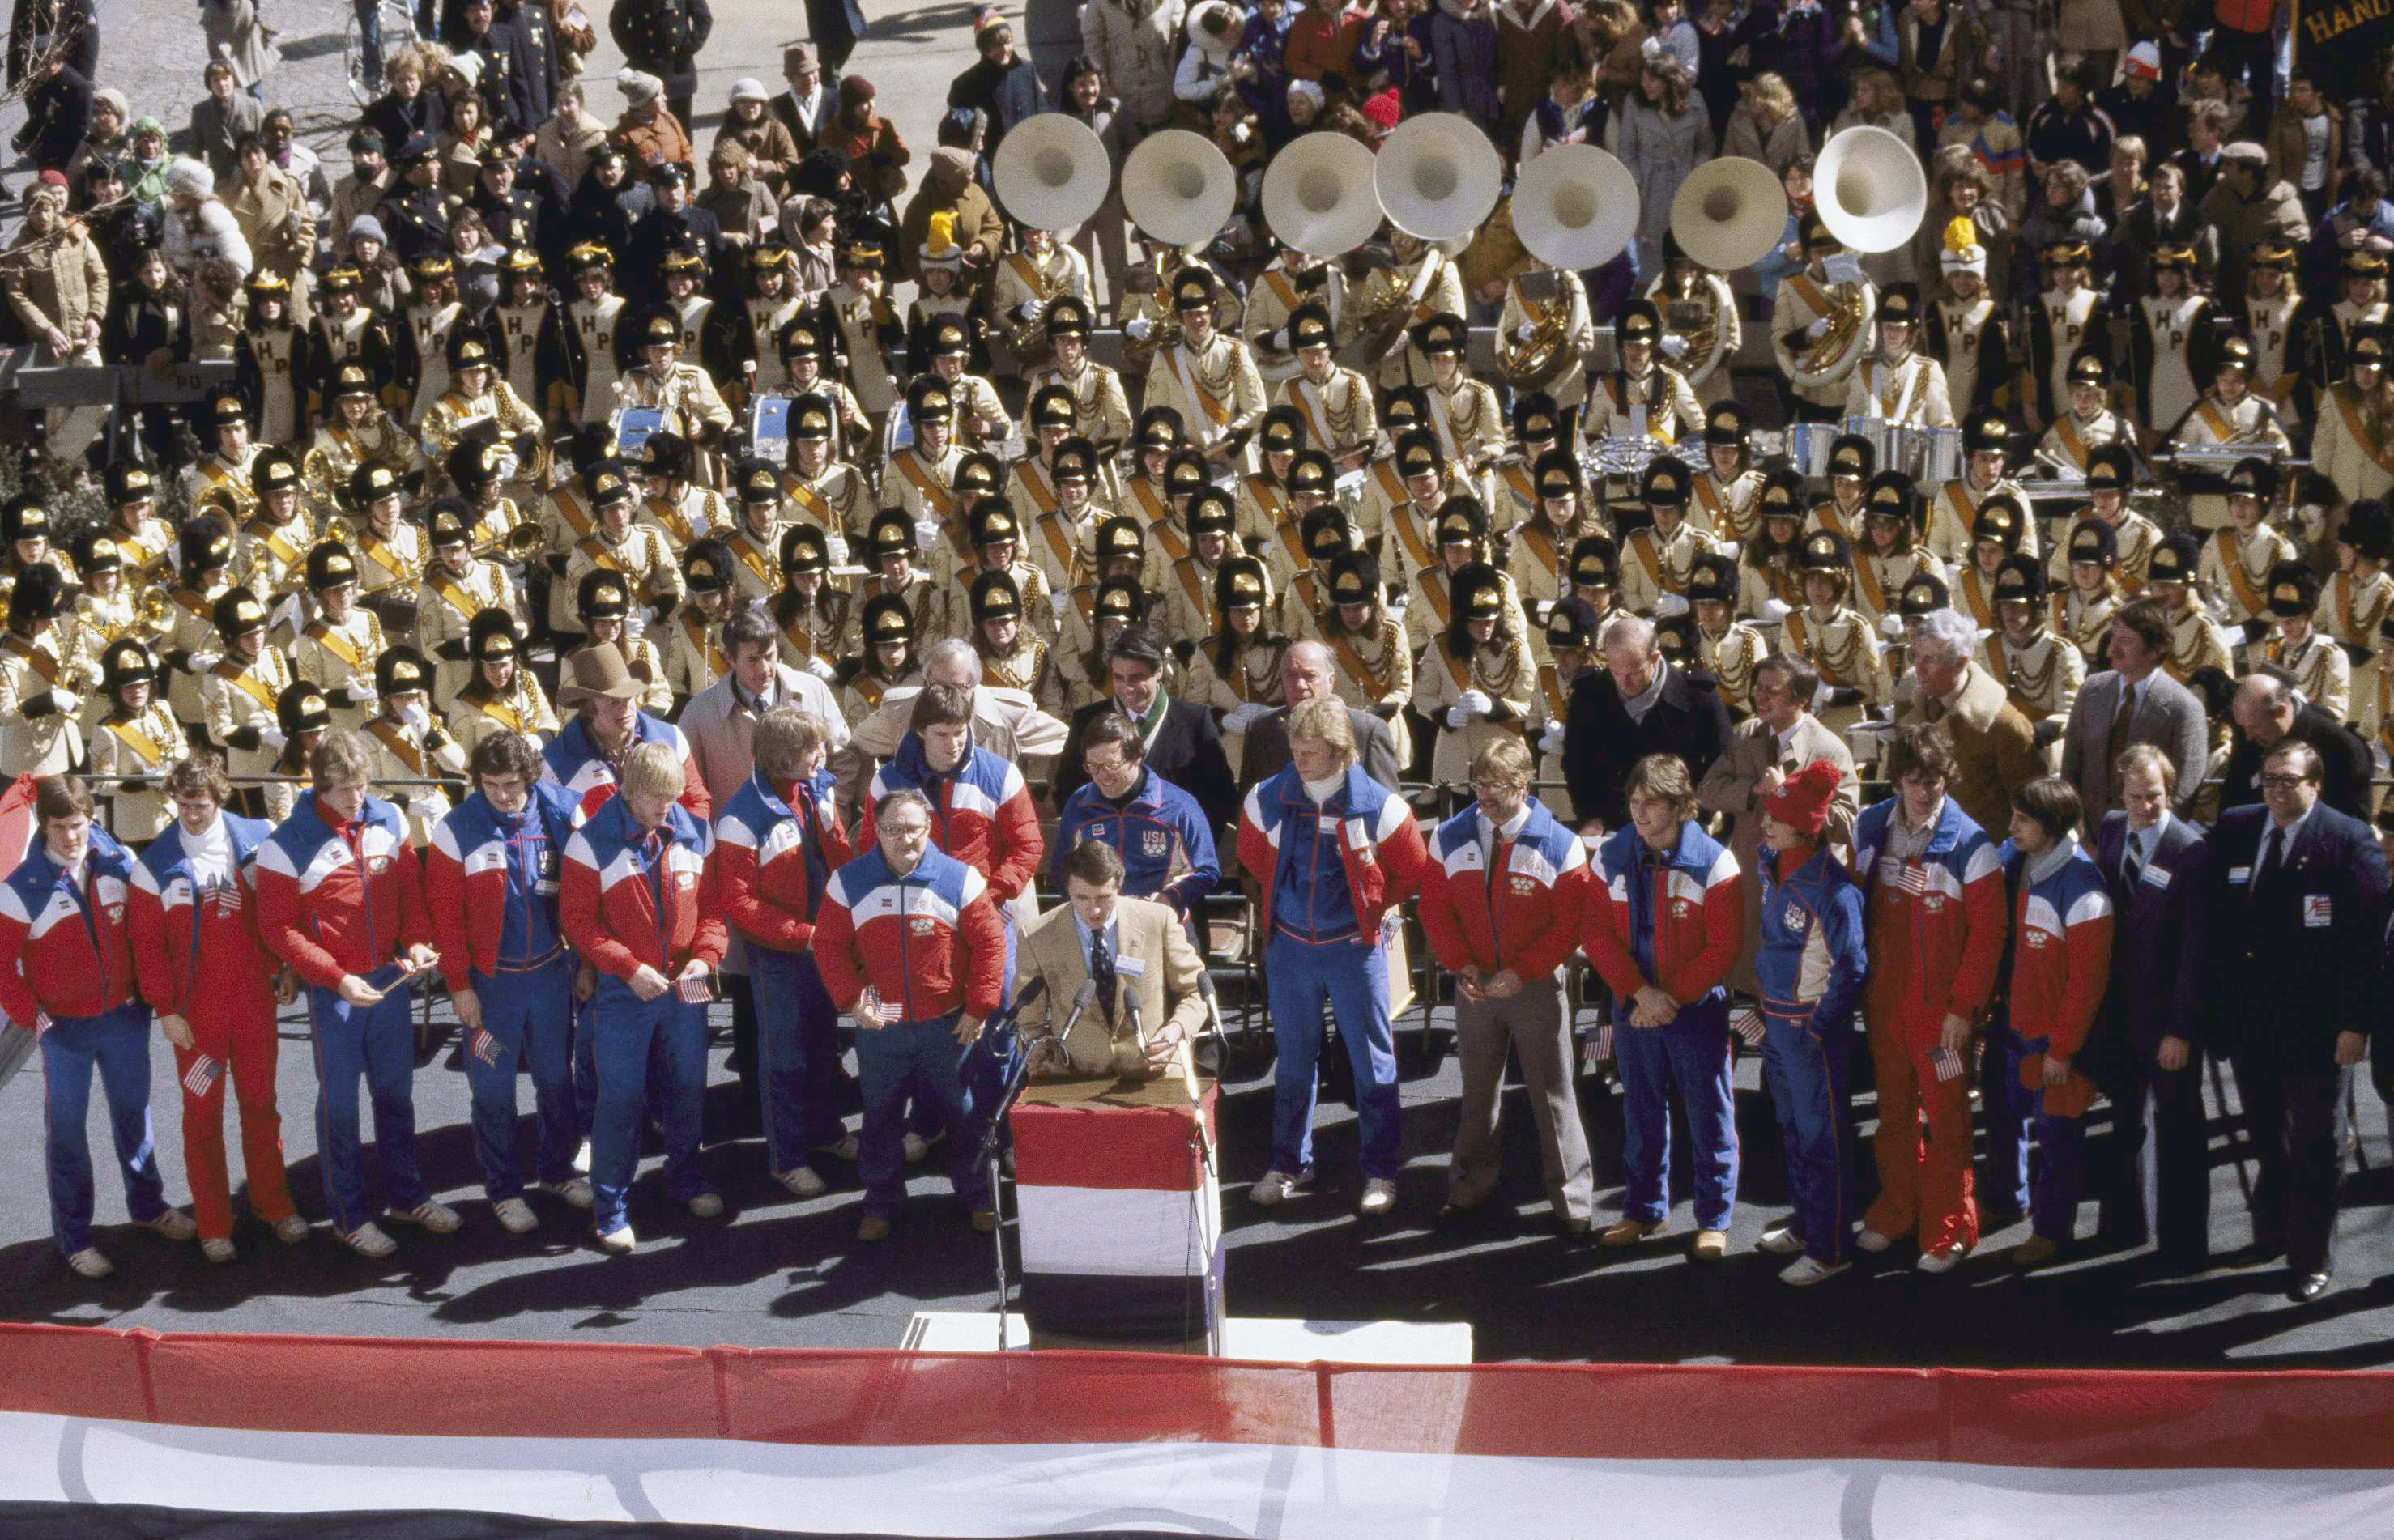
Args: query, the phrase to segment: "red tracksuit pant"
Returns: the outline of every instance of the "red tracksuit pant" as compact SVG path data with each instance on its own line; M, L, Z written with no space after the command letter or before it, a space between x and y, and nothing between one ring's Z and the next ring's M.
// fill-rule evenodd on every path
M1918 1020L1919 1009L1888 1011L1866 1008L1865 1017L1877 1088L1878 1124L1874 1144L1881 1191L1863 1218L1863 1228L1894 1240L1915 1233L1923 1255L1955 1245L1974 1246L1979 1233L1972 1175L1973 1137L1969 1099L1970 1075L1965 1072L1939 1081L1928 1054L1937 1046L1942 1017Z
M233 1221L224 1130L227 1096L237 1099L242 1150L252 1207L258 1218L270 1224L296 1211L288 1191L276 1098L277 1038L274 1007L270 996L262 1007L235 1004L220 1011L196 1010L190 1020L195 1048L175 1050L178 1080L182 1083L184 1153L195 1219L201 1238L230 1238ZM193 1095L190 1073L202 1054L213 1059L218 1070L204 1094Z

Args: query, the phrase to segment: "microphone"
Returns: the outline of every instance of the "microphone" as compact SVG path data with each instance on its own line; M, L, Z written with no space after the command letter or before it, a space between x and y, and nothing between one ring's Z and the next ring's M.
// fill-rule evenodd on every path
M1012 1004L1010 1014L1013 1019L1019 1020L1021 1011L1036 1001L1046 991L1046 981L1045 974L1035 976L1019 991Z
M1069 1036L1083 1014L1096 998L1097 987L1094 980L1085 981L1073 997L1066 1021L1055 1034L1059 1047Z

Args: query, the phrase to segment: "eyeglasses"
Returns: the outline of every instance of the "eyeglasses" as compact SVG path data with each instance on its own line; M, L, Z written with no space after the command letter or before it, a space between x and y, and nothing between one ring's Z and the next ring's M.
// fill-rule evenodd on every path
M1476 796L1498 796L1528 789L1526 782L1510 779L1473 778L1467 783Z
M2282 773L2262 775L2258 782L2264 788L2283 790L2294 789L2308 783L2309 778L2302 775Z

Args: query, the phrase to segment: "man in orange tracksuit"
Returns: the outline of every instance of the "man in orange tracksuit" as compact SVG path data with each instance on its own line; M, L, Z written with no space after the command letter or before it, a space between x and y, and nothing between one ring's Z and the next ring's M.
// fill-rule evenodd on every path
M1976 1022L1993 995L2008 921L2005 883L1993 841L1945 794L1955 755L1944 726L1914 723L1895 735L1884 763L1899 794L1864 810L1855 823L1853 867L1863 891L1870 973L1863 991L1864 1013L1877 1085L1879 1122L1875 1150L1881 1190L1855 1243L1864 1252L1882 1252L1906 1234L1917 1234L1921 1271L1947 1272L1976 1243L1978 1230L1971 1178L1972 1130L1965 1053Z

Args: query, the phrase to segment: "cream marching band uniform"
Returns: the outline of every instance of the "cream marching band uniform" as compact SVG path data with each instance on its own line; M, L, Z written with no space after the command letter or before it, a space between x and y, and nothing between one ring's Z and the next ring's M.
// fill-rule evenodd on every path
M1857 690L1862 698L1854 704L1829 704L1815 713L1824 725L1840 736L1871 707L1887 707L1892 704L1893 687L1878 645L1879 637L1874 625L1855 610L1841 603L1823 616L1804 605L1792 610L1782 621L1782 647L1810 661L1827 687Z
M1442 564L1418 571L1407 586L1408 599L1402 625L1411 652L1417 657L1447 632L1452 608L1452 575ZM1504 599L1506 624L1518 634L1526 635L1529 624L1517 588L1508 573L1498 573L1499 588Z
M523 618L506 573L494 560L469 558L464 574L453 575L437 560L426 575L414 644L433 670L433 697L436 704L452 701L474 675L475 665L468 658L450 659L437 651L443 642L466 642L472 616L485 608L505 611L521 625Z
M453 300L436 308L409 305L396 318L412 336L418 375L403 418L411 428L422 424L441 397L449 390L452 377L447 359L449 337L465 312L462 301Z
M1704 421L1703 407L1687 380L1668 366L1656 362L1642 377L1633 380L1618 369L1598 374L1586 398L1581 430L1586 440L1634 436L1635 411L1644 410L1646 435L1666 444L1675 444L1690 435L1701 436Z
M65 628L50 623L30 638L12 629L0 638L0 772L8 776L61 774L70 770L82 741L75 713L52 710L30 718L23 714L23 704L59 690L87 699L97 687L97 677L87 678L74 665L72 639Z
M244 665L229 652L200 679L208 736L225 754L229 774L238 778L272 775L278 751L263 744L253 750L231 746L231 734L247 728L279 731L276 704L280 694L298 678L293 661L273 645L264 645L255 659ZM327 702L335 708L336 727L346 697L326 691ZM367 660L366 679L372 681L372 657Z
M220 638L216 634L213 614L215 601L233 586L223 580L204 592L186 584L176 584L171 591L168 625L158 644L161 657L178 652L202 654L221 652ZM204 728L206 717L199 677L171 665L167 671L167 697L177 719L188 728Z
M2084 285L2065 295L2050 288L2040 293L2034 301L2051 341L2048 375L2045 379L2031 381L2039 397L2036 405L2049 420L2066 410L2071 398L2068 378L2070 362L2101 322L2098 295L2092 287Z
M2199 571L2201 586L2216 598L2222 617L2231 625L2269 616L2266 598L2271 570L2279 561L2297 559L2297 553L2290 539L2264 522L2248 534L2241 534L2232 527L2221 527L2203 539Z
M1935 558L1958 573L1974 565L1972 546L1980 506L1990 498L2008 494L2026 510L2032 504L2017 480L2006 474L1982 488L1965 476L1940 483L1930 495L1927 532L1923 539L1924 547ZM2038 554L2040 544L2034 518L2021 520L2021 536L2018 550L2032 557Z
M1750 468L1724 480L1709 467L1694 476L1688 512L1690 524L1716 541L1735 541L1742 546L1760 533L1758 496L1764 479L1762 471Z
M1848 381L1863 355L1873 348L1873 320L1877 305L1876 289L1867 279L1859 281L1860 319L1846 347L1817 368L1809 367L1811 341L1799 348L1790 344L1789 335L1808 331L1813 321L1830 318L1833 287L1813 278L1809 270L1799 270L1782 281L1773 303L1769 324L1775 362L1795 394L1817 408L1841 410L1848 396Z
M2232 407L2223 406L2213 393L2203 396L2177 425L2172 438L2179 448L2234 444L2240 447L2250 445L2255 455L2269 459L2272 449L2281 456L2291 454L2292 449L2273 407L2250 389ZM2201 493L2188 498L2190 522L2199 531L2216 531L2230 522L2225 495L2215 493Z
M1299 370L1280 380L1270 390L1270 406L1294 406L1305 416L1309 446L1331 454L1335 460L1375 442L1377 428L1373 392L1363 374L1334 362L1326 377L1318 383Z
M158 782L187 753L188 742L164 700L153 698L139 714L128 717L113 714L87 729L86 758L91 779L112 796L107 819L112 833L129 845L151 838L176 819L176 808ZM134 790L122 783L139 777L144 783Z
M2114 580L2124 594L2131 598L2140 597L2147 586L2153 557L2163 539L2161 529L2144 515L2124 507L2119 520L2112 527L2116 541ZM2088 509L2081 511L2062 531L2047 561L2048 586L2055 594L2069 586L2069 537L2082 522L2097 521L2099 517Z
M1517 273L1507 281L1497 332L1500 348L1518 345L1523 326L1545 328L1558 309L1564 314L1560 357L1567 361L1543 388L1559 411L1569 411L1587 400L1586 362L1596 351L1597 335L1584 284L1576 272L1538 268L1558 282L1555 296L1544 302L1532 299L1522 292L1522 280L1528 273ZM1723 312L1734 326L1734 302Z
M2363 651L2367 660L2352 665L2350 684L2351 699L2365 736L2374 740L2377 725L2380 627L2394 601L2394 575L2382 569L2364 578L2349 568L2331 574L2325 581L2313 622L2319 631L2332 639Z
M1684 355L1673 361L1698 397L1707 405L1733 395L1730 365L1743 348L1743 322L1739 305L1729 282L1722 274L1702 270L1700 280L1714 318L1710 350L1702 357ZM1667 324L1670 306L1677 301L1666 293L1668 271L1658 273L1646 288L1644 297L1654 304L1665 322L1666 336L1685 336ZM1581 288L1577 273L1562 274L1572 288ZM1559 404L1566 404L1559 392L1564 382L1559 381L1550 389ZM1509 338L1516 335L1507 322L1499 335ZM1507 302L1509 307L1512 292L1508 285Z
M508 691L494 695L479 677L455 693L446 716L447 729L468 757L482 737L498 731L528 734L544 743L560 731L560 721L537 678L520 661Z
M669 497L651 494L640 498L638 516L638 523L662 536L669 558L677 562L689 545L700 539L723 537L735 519L729 502L712 488L696 482L685 482L677 494Z
M1334 330L1342 325L1349 311L1345 275L1335 262L1304 263L1298 271L1291 271L1282 257L1267 267L1250 289L1239 333L1256 361L1258 375L1272 391L1276 404L1280 397L1279 388L1301 371L1294 346L1275 348L1270 339L1287 327L1294 313L1309 302L1326 309ZM1305 270L1322 274L1320 285L1309 294L1298 289L1297 280Z
M504 438L538 437L544 428L541 418L507 383L494 379L487 390L470 395L454 386L442 393L423 416L422 432L445 455L470 425L488 418Z
M1435 726L1431 778L1441 783L1461 784L1468 778L1470 763L1481 748L1500 738L1519 739L1524 722L1537 704L1538 674L1522 632L1515 629L1509 640L1497 639L1474 647L1467 660L1454 656L1440 635L1416 663L1412 703L1414 710ZM1447 712L1474 690L1488 698L1506 714L1506 720L1475 716L1459 729L1446 725Z
M1719 549L1714 541L1697 532L1691 523L1683 520L1667 539L1661 536L1659 527L1651 526L1633 531L1624 542L1620 568L1619 601L1624 608L1641 614L1654 616L1661 595L1685 596L1696 560Z
M711 686L730 670L730 661L721 645L721 624L700 612L694 602L684 602L660 627L667 690L678 700L687 700Z
M1717 638L1700 624L1694 627L1698 665L1714 674L1718 693L1734 713L1746 714L1753 710L1753 689L1756 666L1773 651L1768 638L1752 623L1733 618Z
M369 521L359 524L353 533L361 602L371 596L387 593L403 602L414 602L429 556L423 526L395 516L388 529L377 529Z
M662 371L644 365L629 371L614 383L615 403L622 408L649 408L663 411L663 428L693 442L731 428L733 416L706 371L696 365L677 361Z
M1414 344L1413 328L1439 314L1466 314L1466 296L1459 268L1434 245L1425 244L1413 259L1383 269L1369 270L1348 300L1344 325L1355 331L1344 339L1350 342L1360 336L1362 319L1394 308L1403 310L1403 323L1394 344L1381 359L1363 361L1364 368L1383 389L1407 385L1426 385L1430 377L1427 356ZM1149 401L1156 400L1151 388Z
M1085 357L1078 370L1069 376L1056 364L1036 371L1030 379L1029 395L1033 397L1049 385L1062 386L1073 395L1076 411L1074 433L1102 446L1110 442L1118 445L1128 441L1134 423L1121 376L1117 370Z
M2334 484L2347 505L2363 500L2382 500L2394 491L2394 446L2371 430L2358 387L2348 381L2333 384L2321 404L2310 450L2312 470Z
M610 543L602 525L574 544L563 580L570 604L584 576L594 570L606 570L622 573L634 592L635 603L651 603L669 597L678 599L684 591L679 569L662 530L646 522L628 525L620 540Z
M465 777L469 762L459 740L441 729L436 718L428 733L407 721L378 716L362 730L369 747L373 779L383 783ZM432 829L453 809L445 791L436 785L393 785L389 794L406 813L412 848L420 853L430 844Z
M2091 665L2108 666L2106 651L2111 620L2121 603L2116 590L2108 586L2090 599L2072 586L2055 590L2048 598L2048 625L2051 630L2077 648Z
M2156 295L2144 296L2138 302L2153 350L2145 398L2138 402L2150 433L2159 435L2177 423L2193 405L2211 382L2195 377L2195 350L2209 317L2210 301L2199 293L2166 298Z
M374 690L375 665L386 645L381 621L362 604L354 605L346 619L337 624L322 612L301 631L291 646L292 677L313 684L326 698L335 729L357 730L378 709ZM271 696L264 704L264 722L270 727L275 721ZM352 682L362 686L355 700L349 691Z
M1933 359L1915 349L1893 366L1875 354L1861 360L1851 374L1845 403L1845 415L1876 418L1914 427L1953 427L1954 418L1944 369Z
M2294 388L2301 375L2300 361L2290 347L2302 301L2289 281L2276 296L2247 296L2244 301L2244 317L2255 357L2254 389L2264 396L2283 414L2295 408Z
M1414 681L1414 652L1402 625L1382 614L1375 633L1359 638L1343 634L1330 635L1326 626L1321 639L1331 648L1336 673L1335 688L1339 698L1351 708L1374 712L1387 721L1400 767L1412 763L1410 727L1401 708L1411 703Z
M2089 668L2084 652L2055 636L2048 626L2040 625L2028 646L2016 648L1999 626L1983 638L1979 652L1980 661L1990 676L2005 683L2009 701L2032 725L2047 719L2066 722ZM2057 738L2043 753L2049 769L2059 769L2061 742Z
M2341 723L2354 719L2352 665L2337 642L2315 628L2299 643L2290 645L2282 636L2272 634L2262 647L2268 661L2289 670L2305 696Z
M1080 252L1050 234L1045 256L1035 256L1019 245L997 261L989 286L989 314L1004 326L1011 323L1016 309L1030 300L1045 305L1068 293L1086 303L1093 302L1094 288L1086 260Z
M1150 365L1143 393L1146 406L1167 405L1179 413L1189 444L1201 449L1253 428L1267 409L1263 383L1245 347L1231 336L1216 332L1202 353L1193 354L1182 339L1171 338L1159 348Z
M1998 316L1998 309L1982 285L1980 295L1966 304L1949 298L1938 301L1933 309L1947 349L1945 356L1939 361L1944 372L1949 402L1960 404L1965 413L1979 398L1980 348L1989 324Z
M1887 555L1857 549L1853 561L1855 580L1849 603L1875 627L1888 614L1897 613L1901 593L1915 577L1926 574L1950 585L1948 569L1933 556L1915 548Z
M2090 419L2081 419L2074 411L2065 412L2050 425L2039 440L2037 456L2076 477L2084 477L2092 451L2125 439L2126 424L2109 409L2101 409Z

